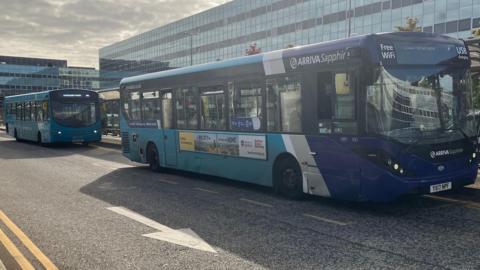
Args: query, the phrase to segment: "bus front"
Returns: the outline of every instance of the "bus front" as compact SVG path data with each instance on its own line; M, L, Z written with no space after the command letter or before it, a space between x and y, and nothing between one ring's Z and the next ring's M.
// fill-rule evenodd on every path
M407 193L415 193L420 194L433 193L465 186L474 183L476 179L478 162L476 154L476 132L472 104L472 90L470 74L470 62L467 49L462 41L440 36L417 33L375 35L375 52L379 58L379 65L374 68L373 79L366 89L366 134L365 145L355 150L370 164L365 164L362 185L363 196L371 200L386 201Z
M51 130L51 142L67 142L82 143L87 144L90 142L97 142L101 140L101 125L99 109L99 94L93 91L69 89L67 90L59 90L50 92L52 121Z

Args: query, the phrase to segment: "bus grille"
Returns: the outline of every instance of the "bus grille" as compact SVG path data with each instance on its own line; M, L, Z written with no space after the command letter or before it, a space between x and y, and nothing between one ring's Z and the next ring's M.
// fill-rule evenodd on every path
M130 148L129 137L129 133L127 132L122 132L121 137L122 147L123 153L130 153Z

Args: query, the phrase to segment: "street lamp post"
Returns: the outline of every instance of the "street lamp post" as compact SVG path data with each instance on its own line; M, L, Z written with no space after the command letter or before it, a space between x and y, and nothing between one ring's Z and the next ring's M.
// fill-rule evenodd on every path
M347 13L348 19L348 32L347 37L350 37L351 35L351 19L352 15L351 17L352 0L349 0L349 4Z

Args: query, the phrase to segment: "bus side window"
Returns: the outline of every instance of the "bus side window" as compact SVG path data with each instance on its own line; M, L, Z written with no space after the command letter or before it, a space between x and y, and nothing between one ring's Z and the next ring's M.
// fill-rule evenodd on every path
M344 72L339 72L335 73L331 72L324 72L318 74L317 108L318 126L319 133L343 133L350 134L356 132L355 111L355 93L353 89L352 77L350 73Z
M21 106L22 113L21 114L21 118L24 122L26 119L26 103L22 103Z
M147 91L142 93L143 100L142 101L142 107L144 119L145 120L151 121L156 120L160 120L160 96L159 91Z
M130 104L130 114L131 120L140 121L141 121L141 93L138 91L133 91L135 92L130 92L129 96Z
M43 103L42 101L42 121L48 121L50 119L49 116L49 111L48 109L49 105L48 101L44 101Z
M162 119L163 128L168 129L174 128L173 127L173 112L172 93L170 89L169 92L165 92L161 94Z
M177 89L176 96L176 101L177 123L177 127L180 128L197 129L198 123L197 116L198 118L197 111L197 97L195 92L193 88L181 88Z
M302 132L302 122L301 86L300 82L294 79L296 78L284 77L286 78L269 79L267 82L267 123L268 131L298 132Z
M36 119L36 102L32 102L30 103L31 109L31 121L34 121L35 123Z
M224 86L220 85L221 86L214 86L204 87L200 88L201 114L201 129L221 130L225 130L226 126L225 113L225 97Z
M233 87L229 86L230 106L230 127L232 130L247 131L259 131L263 128L262 124L264 116L263 103L263 83L251 81L253 82L236 82Z
M19 103L15 103L16 111L16 120L21 120L21 104Z

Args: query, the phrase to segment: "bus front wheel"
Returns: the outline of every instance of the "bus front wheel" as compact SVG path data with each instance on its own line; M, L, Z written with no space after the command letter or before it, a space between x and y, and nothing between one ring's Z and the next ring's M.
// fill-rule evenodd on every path
M292 157L282 157L277 161L275 165L274 178L274 184L275 192L286 197L290 199L301 199L304 195L303 190L303 186L302 173L297 161Z
M161 171L160 162L158 151L156 146L152 143L150 143L147 148L147 161L151 170L157 172Z

